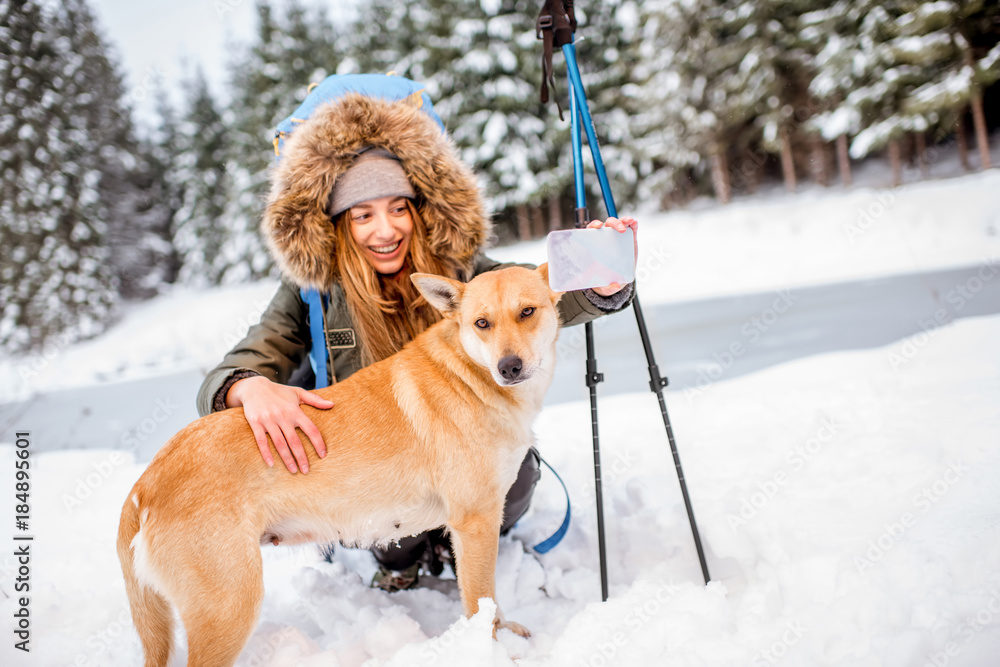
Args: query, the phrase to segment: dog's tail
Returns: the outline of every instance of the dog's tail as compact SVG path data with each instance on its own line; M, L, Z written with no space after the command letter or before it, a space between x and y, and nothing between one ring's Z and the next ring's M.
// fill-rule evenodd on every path
M172 607L165 597L146 583L139 580L136 573L133 542L141 527L140 501L139 492L133 489L123 507L118 536L117 547L134 624L144 649L145 667L165 667L168 663L173 647L174 623Z

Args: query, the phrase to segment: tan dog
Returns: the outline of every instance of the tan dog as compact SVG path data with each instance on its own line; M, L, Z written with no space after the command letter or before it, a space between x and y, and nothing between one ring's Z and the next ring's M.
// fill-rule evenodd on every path
M506 495L533 440L531 425L552 378L558 329L558 295L548 288L546 265L534 271L517 267L484 273L467 284L421 273L411 277L425 298L446 316L392 357L361 370L343 382L316 392L336 403L329 411L302 406L329 445L329 454L321 460L309 449L309 474L293 475L279 465L270 468L263 462L241 407L218 412L197 420L173 437L156 455L124 503L117 545L134 622L143 645L147 667L167 665L173 647L173 606L187 629L189 665L233 665L255 627L263 600L261 544L336 541L357 546L384 543L445 525L450 532L457 561L457 576L465 615L476 614L480 597L493 597L498 540ZM527 637L526 628L504 620L498 610L495 625Z

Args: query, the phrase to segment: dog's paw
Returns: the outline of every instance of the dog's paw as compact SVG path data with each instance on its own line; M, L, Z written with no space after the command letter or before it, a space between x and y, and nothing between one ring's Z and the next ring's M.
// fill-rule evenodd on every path
M522 637L527 638L531 636L530 630L517 623L509 621L502 621L497 618L494 622L493 636L496 640L497 629L506 629Z

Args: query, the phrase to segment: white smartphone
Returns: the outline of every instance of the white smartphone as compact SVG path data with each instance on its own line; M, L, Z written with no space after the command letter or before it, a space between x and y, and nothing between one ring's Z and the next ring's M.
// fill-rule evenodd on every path
M630 227L623 233L608 226L598 229L559 230L549 233L547 239L548 268L549 284L554 291L563 292L610 285L614 283L625 284L633 281L635 274L635 249L634 232Z

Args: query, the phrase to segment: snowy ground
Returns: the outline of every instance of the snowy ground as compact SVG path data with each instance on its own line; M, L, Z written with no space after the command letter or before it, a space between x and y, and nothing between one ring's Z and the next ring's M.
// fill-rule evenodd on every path
M706 665L993 665L1000 650L1000 486L1000 410L1000 317L965 319L880 349L818 356L705 387L696 401L672 400L673 420L714 581L706 589L701 578L653 395L616 396L601 403L612 599L599 603L587 405L567 404L546 410L535 426L541 449L568 481L576 514L565 542L537 559L523 549L559 523L561 492L551 475L543 477L533 511L501 545L497 595L507 615L535 632L530 642L502 632L499 644L491 643L487 617L462 622L456 591L426 589L389 595L367 588L373 565L368 553L340 551L334 564L323 563L312 548L268 548L264 550L267 593L262 620L241 665L493 666ZM137 665L141 658L127 609L113 542L121 503L142 469L119 451L36 454L33 458L31 657L12 650L9 631L0 651L3 665ZM14 558L0 558L0 618L11 619L16 609ZM0 446L0 469L13 470L14 447ZM0 505L0 516L12 517L9 493Z

